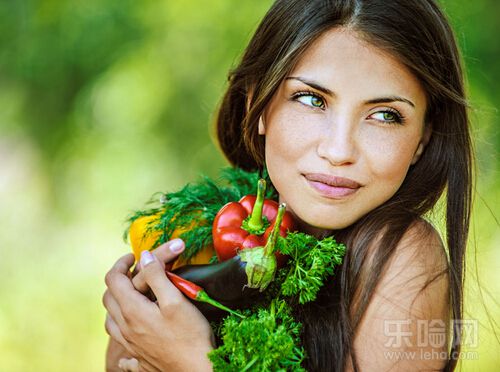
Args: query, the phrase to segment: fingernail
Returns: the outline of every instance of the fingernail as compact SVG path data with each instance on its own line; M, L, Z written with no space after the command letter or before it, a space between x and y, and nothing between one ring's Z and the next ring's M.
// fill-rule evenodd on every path
M184 249L184 244L182 240L182 239L177 238L173 240L172 240L169 245L169 250L170 248L171 252L176 254L182 252Z
M141 260L140 258L141 267L145 267L146 266L154 261L154 258L150 251L145 250L141 252Z

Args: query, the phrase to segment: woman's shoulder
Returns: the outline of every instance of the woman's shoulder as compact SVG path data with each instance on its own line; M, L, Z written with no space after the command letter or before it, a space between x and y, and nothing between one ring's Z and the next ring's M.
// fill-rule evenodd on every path
M403 268L408 269L410 266L412 270L423 269L430 272L434 270L444 271L448 266L448 260L446 250L440 235L436 228L430 222L420 217L416 217L403 234L389 254L385 269L396 270ZM370 253L368 254L369 260L374 259L379 256L375 253L385 249L380 245L385 244L393 238L385 235L394 233L386 225L375 236L368 250Z
M394 255L394 260L399 261L403 264L407 264L412 262L414 266L421 264L423 268L430 272L434 270L442 271L446 269L448 265L448 260L444 245L440 235L436 228L429 222L422 218L417 218L408 228L397 245Z
M443 244L439 233L435 227L431 223L425 219L421 217L417 217L409 227L406 232L404 237L408 239L419 239L438 245L443 246Z
M429 305L428 300L432 298L438 302L447 298L446 294L449 290L448 281L449 268L447 254L439 233L433 225L420 217L411 224L397 244L385 267L383 274L379 281L377 291L387 298L392 298L396 302L402 304L407 302L408 308L418 299L424 307Z

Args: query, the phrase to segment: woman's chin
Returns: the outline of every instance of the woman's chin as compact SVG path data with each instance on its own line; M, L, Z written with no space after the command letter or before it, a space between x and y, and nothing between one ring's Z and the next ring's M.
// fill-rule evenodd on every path
M354 221L342 220L338 220L336 219L328 221L329 220L323 218L321 219L315 218L307 219L296 219L297 223L297 229L302 232L312 235L318 238L324 237L329 235L335 231L343 229L351 225Z
M293 198L287 201L281 194L278 201L287 203L287 211L292 214L296 223L297 230L318 237L330 233L334 231L343 229L353 224L356 220L360 218L359 213L354 213L353 208L348 208L344 205L327 205L319 203L313 199L293 200Z

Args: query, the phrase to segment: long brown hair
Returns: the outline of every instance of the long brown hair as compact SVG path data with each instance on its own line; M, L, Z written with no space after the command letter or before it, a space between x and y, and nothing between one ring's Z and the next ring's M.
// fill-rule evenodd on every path
M264 167L264 136L258 136L258 120L281 83L292 70L306 49L324 32L335 27L348 28L373 45L391 53L419 79L427 95L428 104L425 119L426 124L432 126L432 137L418 162L410 168L401 187L391 199L363 217L353 225L335 235L349 247L344 262L337 274L336 284L329 284L321 293L316 302L297 311L297 315L304 324L304 346L309 357L307 367L311 370L342 370L350 361L357 370L357 365L352 346L355 333L385 266L403 235L412 223L429 211L446 190L446 242L449 264L448 274L452 317L457 321L462 317L464 258L470 218L473 162L461 59L453 32L446 17L434 0L277 0L262 20L245 51L240 63L229 75L229 85L219 109L216 126L220 147L231 163L248 170L252 170ZM460 348L460 325L455 320L450 355L445 370L450 371L455 368ZM368 254L371 242L379 236L380 231L384 231L382 238L368 264Z

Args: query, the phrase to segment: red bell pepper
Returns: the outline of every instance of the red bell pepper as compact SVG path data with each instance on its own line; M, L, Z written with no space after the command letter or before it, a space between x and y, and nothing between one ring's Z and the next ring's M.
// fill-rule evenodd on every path
M264 246L273 228L278 212L279 204L272 200L264 199L266 184L264 179L259 179L257 195L248 195L244 196L237 202L230 202L223 206L215 217L212 230L214 247L219 261L224 261L234 257L239 250L261 246ZM286 237L288 230L294 231L294 223L293 218L290 212L285 212L282 222L280 226L279 233L282 237ZM284 260L278 251L277 256L279 262Z

